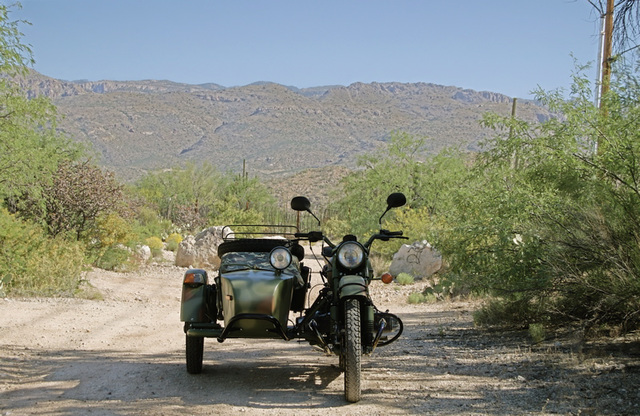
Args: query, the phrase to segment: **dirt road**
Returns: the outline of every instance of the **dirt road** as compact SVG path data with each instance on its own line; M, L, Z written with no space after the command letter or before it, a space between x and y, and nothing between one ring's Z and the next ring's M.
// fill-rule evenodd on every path
M137 272L122 274L99 271L90 272L86 278L104 295L102 300L64 299L0 299L0 415L213 415L217 414L304 415L367 415L422 414L458 415L573 414L640 414L640 356L637 339L621 340L615 348L605 349L553 340L533 348L522 333L485 333L473 327L470 303L448 302L425 305L406 305L407 288L373 286L378 308L395 311L405 322L405 335L393 345L381 348L363 362L363 400L351 405L343 399L343 377L337 367L337 358L325 356L304 343L279 341L213 340L205 341L205 369L201 375L187 375L184 360L184 335L179 318L179 302L183 269L165 265L150 265Z

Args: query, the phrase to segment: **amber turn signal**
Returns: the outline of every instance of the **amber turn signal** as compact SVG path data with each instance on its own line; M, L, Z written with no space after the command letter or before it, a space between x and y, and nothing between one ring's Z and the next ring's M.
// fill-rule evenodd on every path
M202 274L196 273L187 273L185 275L183 283L186 284L194 284L192 285L199 284L204 284L205 280Z
M388 284L392 282L393 281L393 277L390 273L386 272L388 273L384 273L381 277L382 282L386 284Z

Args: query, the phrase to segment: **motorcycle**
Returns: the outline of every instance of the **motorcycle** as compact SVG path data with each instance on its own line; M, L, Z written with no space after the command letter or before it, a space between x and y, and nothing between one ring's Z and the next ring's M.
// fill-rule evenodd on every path
M223 229L224 240L219 246L220 268L211 282L205 269L188 269L183 278L180 319L184 324L186 339L186 367L189 374L199 374L203 368L204 338L216 338L219 343L231 338L270 338L287 340L301 339L329 354L338 355L340 370L344 372L344 388L346 401L356 402L361 399L361 359L363 355L371 355L377 347L389 345L401 336L404 327L401 319L388 311L382 312L374 305L369 292L369 285L375 278L369 259L371 245L375 240L387 241L393 238L404 238L401 231L378 230L363 244L353 235L345 235L339 243L334 243L321 231L299 232L298 226L276 226L234 225ZM303 262L305 251L300 242L321 243L325 263L320 274L322 284L317 296L308 308L311 271ZM390 209L403 206L407 201L403 193L392 193L387 199L387 207L378 222L382 225L382 218ZM292 198L291 209L300 212L307 212L320 222L310 208L310 201L304 196ZM392 282L392 276L386 272L379 279L386 283Z

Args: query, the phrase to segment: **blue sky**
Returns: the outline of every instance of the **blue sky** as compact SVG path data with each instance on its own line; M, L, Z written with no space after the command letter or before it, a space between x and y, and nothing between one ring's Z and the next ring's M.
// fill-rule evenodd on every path
M575 59L581 64L597 60L599 20L588 0L196 0L22 0L22 10L14 9L9 18L28 20L32 26L22 26L23 41L31 45L36 59L35 69L47 76L67 80L124 80L163 79L194 84L211 82L226 86L244 85L259 81L269 81L300 87L331 85L348 85L355 82L424 82L497 92L521 98L531 98L530 92L539 86L546 90L569 87ZM15 2L0 0L4 5Z

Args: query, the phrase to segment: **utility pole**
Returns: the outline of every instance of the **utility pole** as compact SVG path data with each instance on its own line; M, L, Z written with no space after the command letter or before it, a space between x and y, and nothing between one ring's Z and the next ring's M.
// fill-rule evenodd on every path
M609 91L611 74L612 52L613 35L614 13L614 0L607 0L607 8L604 17L605 22L604 27L604 43L601 66L602 68L602 78L600 100ZM602 109L602 101L600 101L600 106Z
M519 162L518 159L517 147L514 151L513 155L512 164L512 169L517 171ZM517 99L518 98L513 98L511 116L512 123L513 123L516 115ZM511 126L510 129L509 135L509 139L513 139L513 126Z

